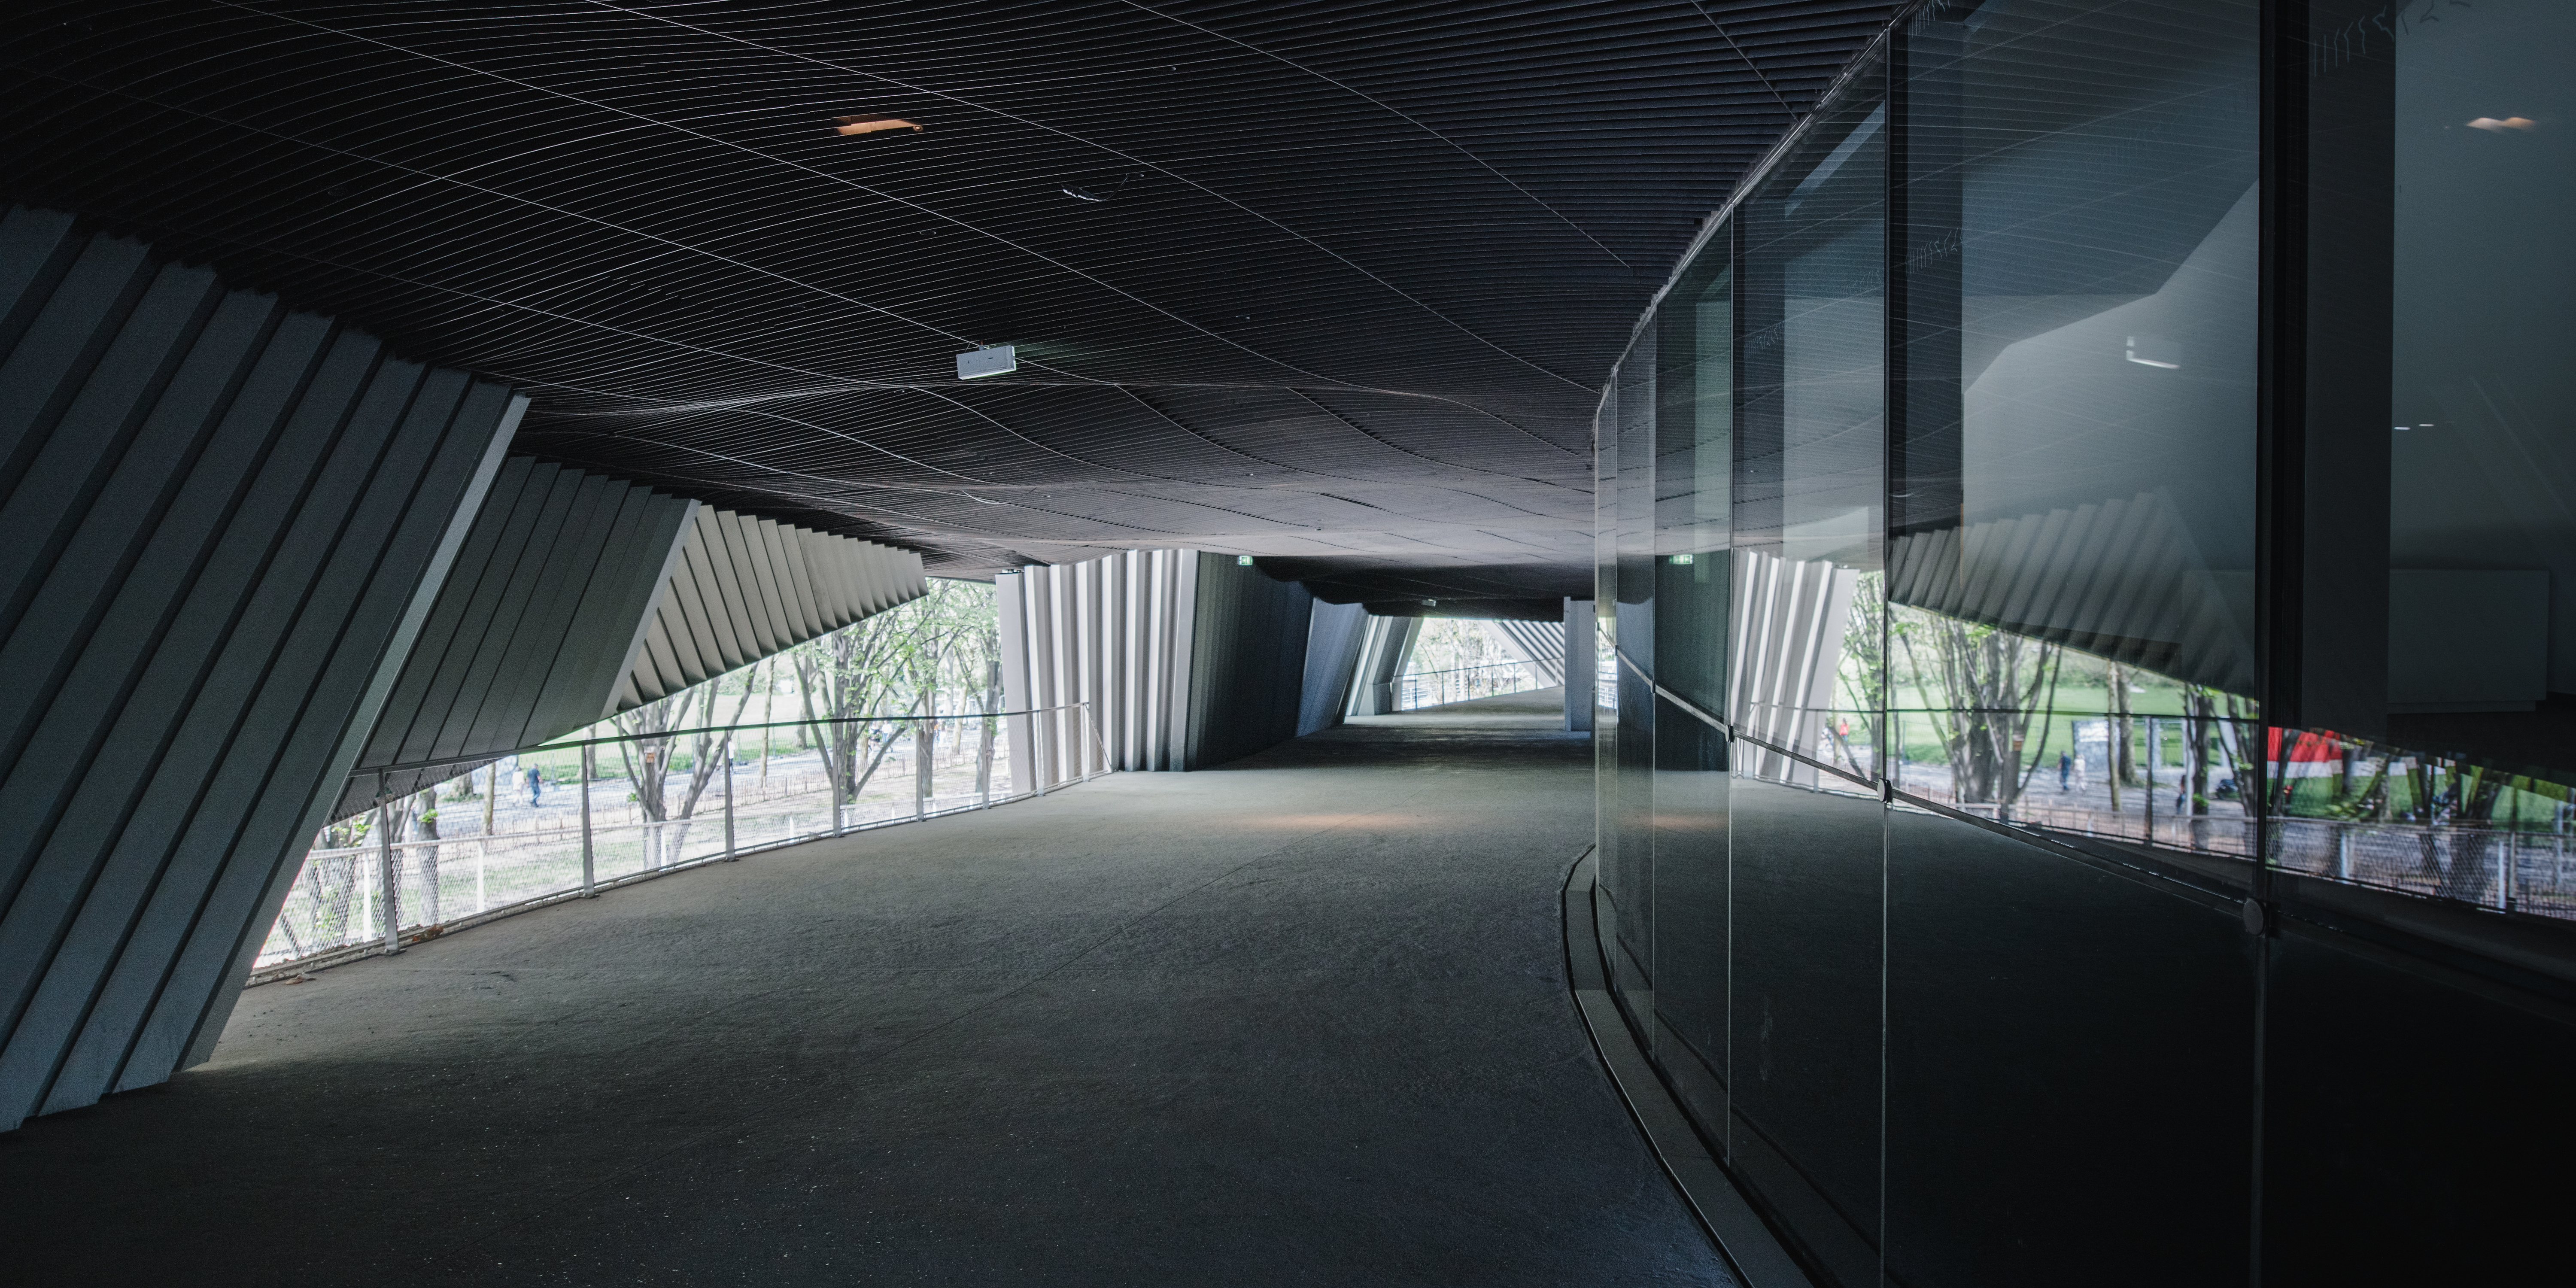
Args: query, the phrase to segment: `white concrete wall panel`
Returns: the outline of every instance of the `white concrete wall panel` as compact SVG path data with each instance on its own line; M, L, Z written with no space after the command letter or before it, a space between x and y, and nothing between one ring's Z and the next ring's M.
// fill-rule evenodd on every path
M309 836L355 762L457 552L525 403L505 388L387 356L378 341L250 292L227 290L205 269L156 263L143 245L92 233L63 215L17 209L0 218L0 531L13 557L0 565L0 661L15 679L0 698L0 1126L159 1081L211 1049Z
M615 691L614 710L631 709L751 663L925 594L926 580L918 554L852 538L825 534L702 506L679 545L634 661Z
M1728 720L1743 734L1815 757L1841 657L1844 633L1859 574L1827 561L1787 561L1761 551L1738 550L1734 553ZM1779 781L1813 785L1814 768L1753 744L1744 744L1739 754L1753 758L1746 771Z
M1001 618L1006 703L1013 710L1038 710L1070 703L1084 703L1094 723L1073 712L1013 720L1013 769L1016 782L1059 783L1101 770L1170 770L1183 768L1189 676L1187 620L1199 574L1196 551L1128 551L1097 560L1062 566L1032 566L995 578Z
M2170 496L2151 493L1899 537L1889 544L1888 593L1893 602L2006 629L2229 692L2251 694L2256 668L2250 648L2251 624L2242 618L2252 600L2247 572L2212 569Z
M384 767L473 756L495 757L590 724L607 708L639 619L651 612L672 551L694 520L695 502L559 466L514 457L503 464L334 811L341 817L468 770L476 761L386 773Z
M1411 617L1370 617L1366 621L1346 708L1347 715L1377 715L1395 712L1397 678L1402 674L1420 630L1423 619Z
M1565 678L1565 634L1561 623L1512 620L1493 620L1485 623L1485 627L1504 652L1529 666L1542 686L1561 685Z

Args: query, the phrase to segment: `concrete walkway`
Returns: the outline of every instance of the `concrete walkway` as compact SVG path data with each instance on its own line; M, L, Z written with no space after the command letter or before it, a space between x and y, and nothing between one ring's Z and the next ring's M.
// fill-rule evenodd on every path
M778 851L545 910L245 996L214 1060L172 1083L0 1134L0 1238L14 1283L359 1284L1724 1284L1725 1272L1644 1148L1587 1044L1563 981L1557 886L1591 829L1589 749L1528 696L1333 730L1211 772L1119 775L1034 802Z

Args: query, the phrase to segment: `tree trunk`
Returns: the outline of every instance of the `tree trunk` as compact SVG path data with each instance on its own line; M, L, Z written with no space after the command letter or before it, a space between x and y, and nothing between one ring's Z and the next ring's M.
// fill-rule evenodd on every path
M2115 814L2121 811L2121 788L2137 783L2131 749L2132 727L2129 697L2129 671L2125 666L2115 663L2106 667L2110 688L2108 741L2109 765L2108 786L2111 809Z
M2187 756L2188 813L2190 817L2191 849L2205 849L2206 821L2209 810L2208 794L2209 749L2213 704L2207 695L2195 692L2186 695L2185 735L2189 741Z
M914 742L913 754L916 802L916 812L924 811L933 792L934 763L933 758L936 734L935 722L925 719L914 722L913 732Z

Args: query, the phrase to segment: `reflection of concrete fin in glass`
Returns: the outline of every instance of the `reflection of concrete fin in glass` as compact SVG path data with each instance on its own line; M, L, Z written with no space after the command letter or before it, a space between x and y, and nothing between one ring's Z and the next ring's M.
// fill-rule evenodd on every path
M1784 560L1767 552L1739 549L1731 556L1727 715L1739 731L1777 746L1813 751L1831 706L1860 573L1825 560ZM1749 746L1742 767L1749 774L1809 786L1816 784L1816 770L1769 750Z
M2182 354L2180 343L2152 335L2133 335L2126 338L2126 360L2136 364L2170 370L2179 369Z
M2251 569L2213 568L2193 541L2193 529L2162 489L2136 496L1898 536L1889 545L1887 585L1891 601L2070 647L2178 679L2248 696L2253 692Z
M2537 123L2528 118L2516 116L2501 119L2490 117L2481 117L2468 122L2468 127L2493 132L2500 132L2508 129L2526 131L2533 129Z
M887 130L906 129L918 132L925 128L911 121L894 118L874 118L861 115L835 117L836 133L845 136L860 135Z

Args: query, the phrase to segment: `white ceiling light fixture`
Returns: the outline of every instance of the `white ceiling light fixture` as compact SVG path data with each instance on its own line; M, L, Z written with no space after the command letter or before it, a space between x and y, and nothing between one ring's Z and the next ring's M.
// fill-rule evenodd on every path
M973 380L999 376L1016 370L1015 346L1007 345L987 346L955 355L957 377L961 380Z
M2180 369L2181 345L2162 337L2152 336L2128 336L2125 356L2127 361L2139 365L2168 370Z

